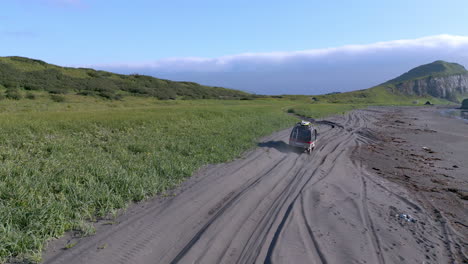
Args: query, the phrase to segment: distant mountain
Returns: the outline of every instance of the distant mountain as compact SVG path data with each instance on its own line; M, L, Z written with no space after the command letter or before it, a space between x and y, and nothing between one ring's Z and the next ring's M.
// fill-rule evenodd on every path
M459 103L468 96L468 72L462 65L455 63L449 63L441 60L416 67L398 77L376 86L366 89L342 93L332 93L324 95L317 95L312 98L312 102L366 104L391 105L396 105L421 104L427 101L438 104L448 104L450 101Z
M394 92L398 92L407 95L428 96L426 95L449 100L455 102L459 102L462 97L468 95L468 72L462 65L439 60L434 62L416 67L398 77L382 84Z
M398 77L387 82L388 83L399 83L407 81L425 78L432 77L442 77L454 75L458 75L467 74L468 72L462 65L455 63L451 63L440 60L434 62L416 67Z
M253 95L242 91L216 87L206 86L191 82L178 82L160 79L148 76L136 74L125 75L85 68L78 68L62 67L54 65L38 60L21 57L0 57L0 93L2 87L9 89L41 90L56 94L77 94L87 96L98 96L110 99L117 99L127 95L133 95L155 97L161 99L236 99L253 97Z

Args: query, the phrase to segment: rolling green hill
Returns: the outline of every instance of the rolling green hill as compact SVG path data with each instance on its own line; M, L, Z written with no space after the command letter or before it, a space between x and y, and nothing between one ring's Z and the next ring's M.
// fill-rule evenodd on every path
M428 64L422 65L413 69L402 75L383 84L392 88L392 90L405 95L428 96L445 99L454 102L459 103L461 99L468 95L468 72L462 65L455 63L451 63L439 60Z
M46 91L53 94L76 94L86 96L98 96L110 99L119 99L127 95L133 95L155 97L159 99L237 99L241 98L252 97L252 95L241 91L216 87L205 86L191 82L177 82L136 74L128 75L124 75L84 68L78 68L62 67L54 65L38 60L21 57L0 57L0 93L2 86L7 89L14 100L18 90L25 90Z
M437 104L449 104L454 102L458 103L463 98L468 95L468 72L462 65L455 63L450 63L441 60L414 68L398 77L388 81L380 85L367 89L360 90L342 93L332 93L324 95L319 95L312 98L314 103L354 104L379 105L400 105L423 104L427 101Z
M328 94L324 95L319 95L311 97L312 104L319 104L323 103L328 104L345 104L368 105L421 105L428 101L437 104L450 104L450 102L441 98L436 98L429 95L421 96L403 94L396 89L394 85L380 85L371 88L349 92Z
M440 60L427 64L416 67L396 78L388 81L387 84L395 84L418 79L422 79L430 77L442 77L454 75L468 74L468 72L462 65L455 63L451 63Z

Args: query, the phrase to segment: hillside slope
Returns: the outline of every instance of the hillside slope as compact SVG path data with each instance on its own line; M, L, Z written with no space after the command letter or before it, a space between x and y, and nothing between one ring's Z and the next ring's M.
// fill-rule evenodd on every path
M205 86L191 82L177 82L136 74L128 75L124 75L84 68L73 68L56 66L42 61L21 57L0 57L0 88L3 86L8 89L20 89L46 91L55 94L75 94L93 96L99 96L111 99L118 99L126 95L135 95L155 97L161 99L233 99L253 96L252 95L241 91L216 87Z
M385 83L384 85L391 87L393 86L399 92L406 95L429 96L446 99L455 102L459 102L462 96L468 95L468 72L462 65L455 63L450 63L440 60L417 67L400 76Z
M398 105L423 104L427 101L437 104L447 104L453 102L460 102L464 97L468 96L468 72L462 65L440 61L435 62L419 66L405 73L398 77L376 86L366 89L342 93L332 93L324 95L320 95L312 97L313 102L356 104Z
M324 95L320 95L312 97L313 104L320 103L343 104L370 105L421 105L428 101L437 104L450 104L448 100L442 98L438 98L428 95L423 95L419 96L414 94L405 94L399 91L392 85L380 85L371 88L343 93L336 93Z

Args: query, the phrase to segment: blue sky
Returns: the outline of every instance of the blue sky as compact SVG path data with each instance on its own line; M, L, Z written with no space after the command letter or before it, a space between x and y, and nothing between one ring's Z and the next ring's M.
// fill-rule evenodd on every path
M380 42L390 42L403 39L411 40L444 34L451 36L468 36L468 22L466 18L467 0L438 1L434 0L404 0L380 1L370 0L336 1L293 0L289 1L259 0L216 1L212 0L133 1L73 0L4 0L0 5L2 11L0 17L0 56L16 55L30 57L61 65L90 66L122 72L142 71L148 74L176 79L185 79L242 89L243 84L234 81L241 76L220 76L234 72L249 72L248 79L252 81L247 90L264 91L261 80L280 70L294 72L294 76L284 76L284 82L301 78L306 82L301 89L314 88L313 75L308 82L309 73L300 76L300 65L309 66L308 63L290 65L272 70L256 60L246 61L229 68L215 68L223 60L216 60L211 67L205 68L193 64L193 60L224 58L241 54L262 54L293 53L299 51L321 50L349 45L370 45ZM404 63L387 73L394 74L427 59L439 57L421 53L420 58ZM462 63L468 55L458 49L448 55L444 47L443 59L457 59L457 52L461 52L460 57ZM379 80L366 81L364 74L355 85L369 85ZM339 59L337 68L330 67L330 71L341 69L346 63ZM338 58L328 57L326 61L332 64ZM354 56L348 60L358 63L358 56ZM173 58L178 58L177 63L167 63ZM283 92L279 86L272 93ZM340 90L344 88L336 86L328 89ZM380 74L378 78L387 78L386 74ZM427 51L437 54L438 49ZM392 53L387 50L388 56L392 58ZM164 66L154 67L158 62ZM227 78L235 80L226 83Z

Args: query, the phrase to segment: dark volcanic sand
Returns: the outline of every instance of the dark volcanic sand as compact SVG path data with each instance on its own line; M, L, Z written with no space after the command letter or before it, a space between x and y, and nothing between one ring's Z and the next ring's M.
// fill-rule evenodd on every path
M460 263L466 262L467 188L468 126L461 121L440 117L434 108L373 108L350 112L344 116L334 117L319 125L320 136L317 148L309 155L292 150L286 144L290 130L280 131L263 140L256 149L229 163L209 166L201 170L174 192L175 196L159 197L132 206L109 225L99 223L96 235L81 239L74 238L70 235L50 243L44 257L46 263L302 263ZM398 214L410 214L416 221L412 222L399 218ZM77 241L77 245L67 250L63 249L66 244Z
M412 193L412 197L421 204L434 221L435 227L442 232L446 251L452 253L449 263L467 263L468 209L468 124L459 119L443 117L439 114L442 110L435 108L397 108L383 115L383 119L377 123L379 127L375 131L381 140L375 144L361 147L354 157L360 160L384 179L389 180L407 188ZM430 254L431 252L430 242L427 246Z

